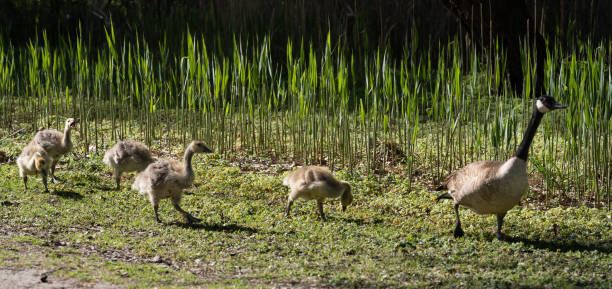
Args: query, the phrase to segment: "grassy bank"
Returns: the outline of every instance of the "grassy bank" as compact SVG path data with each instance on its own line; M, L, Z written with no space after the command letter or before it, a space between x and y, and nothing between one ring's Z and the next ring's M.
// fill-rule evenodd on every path
M89 152L77 151L64 158L57 175L67 180L66 184L50 184L51 194L45 194L39 178L30 178L30 191L24 193L17 166L12 162L0 164L0 219L0 242L0 267L23 268L37 267L52 271L54 277L74 277L86 283L105 281L135 288L164 287L259 287L280 286L303 287L477 287L517 288L523 287L568 288L576 287L609 288L612 284L612 220L607 210L555 205L550 209L544 210L535 185L523 204L510 211L506 219L507 242L494 239L495 217L481 217L467 210L461 211L466 238L452 238L454 217L450 203L435 203L430 187L434 173L418 166L412 176L405 165L394 166L394 173L362 174L358 171L341 170L337 174L354 185L355 203L345 213L341 212L337 201L324 205L329 221L319 221L314 202L299 201L294 205L292 218L287 219L282 215L288 190L282 186L282 177L292 166L263 157L247 157L228 160L217 154L198 156L194 159L196 178L194 185L183 198L183 208L204 220L200 225L187 226L167 201L161 202L160 215L165 224L155 223L152 209L146 198L129 189L133 176L125 178L122 191L110 190L114 185L110 172L93 149ZM0 149L11 156L31 138L31 131L3 139ZM154 154L177 159L182 152L182 146L153 143Z

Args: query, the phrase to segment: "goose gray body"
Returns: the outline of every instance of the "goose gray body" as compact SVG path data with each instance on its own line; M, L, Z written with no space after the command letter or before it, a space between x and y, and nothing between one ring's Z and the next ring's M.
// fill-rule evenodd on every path
M113 169L113 175L116 181L116 189L120 190L120 182L122 172L142 171L146 169L154 160L148 148L143 144L137 142L127 141L120 141L104 153L103 162Z
M463 206L471 209L478 214L493 214L497 216L497 230L496 237L501 240L503 220L508 211L518 204L522 197L528 190L527 162L529 149L537 129L544 114L553 110L566 108L559 104L550 96L541 96L535 101L533 114L522 141L513 157L504 162L492 161L483 161L470 164L453 173L446 178L442 187L449 190L441 194L436 200L445 199L453 199L456 221L454 233L454 237L460 237L464 235L461 225L459 214L459 206Z
M518 204L523 195L527 192L528 188L526 162L516 157L512 158L504 162L484 161L473 163L466 166L448 177L445 183L449 191L456 204L462 205L471 209L478 214L504 214L509 210Z

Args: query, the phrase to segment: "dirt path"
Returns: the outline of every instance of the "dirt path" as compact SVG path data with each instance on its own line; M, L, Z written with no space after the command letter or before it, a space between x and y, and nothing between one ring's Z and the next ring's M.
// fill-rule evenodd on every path
M84 288L107 289L121 288L121 287L104 282L98 283L84 283L74 279L68 279L55 277L52 272L36 269L22 269L0 268L0 287L7 289L40 288L48 289L73 288Z

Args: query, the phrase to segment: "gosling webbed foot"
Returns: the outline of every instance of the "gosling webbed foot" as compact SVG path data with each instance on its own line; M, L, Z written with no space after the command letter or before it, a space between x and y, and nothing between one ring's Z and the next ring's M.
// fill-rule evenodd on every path
M202 221L202 219L197 218L191 215L186 215L187 223L190 224L194 223L198 223Z

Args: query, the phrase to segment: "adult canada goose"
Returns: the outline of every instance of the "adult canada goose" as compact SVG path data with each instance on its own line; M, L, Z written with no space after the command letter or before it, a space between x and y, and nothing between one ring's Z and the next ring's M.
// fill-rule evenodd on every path
M454 232L454 237L460 237L464 235L460 222L459 211L459 205L467 207L479 214L495 214L497 218L497 229L496 238L501 240L503 220L508 210L517 205L523 195L528 189L527 163L529 148L539 125L544 114L554 110L566 107L556 102L552 96L541 96L536 100L532 116L522 141L514 155L508 160L504 162L488 161L475 162L464 167L448 176L440 188L449 190L436 197L436 201L443 199L453 199L456 222Z
M63 133L56 130L49 129L39 130L34 137L33 141L44 149L52 160L50 171L52 180L56 182L61 181L54 176L55 167L61 156L72 150L73 145L71 139L71 129L75 128L78 121L73 118L68 118L65 122L65 127Z
M149 164L154 161L148 148L143 144L137 142L127 141L120 141L104 153L103 162L113 169L113 176L116 182L116 189L119 190L120 186L121 174L124 172L138 171L139 172L145 170Z
M47 176L48 172L51 162L50 158L45 150L42 147L32 142L25 147L24 147L20 156L18 157L16 162L19 168L20 176L23 180L24 186L24 190L27 191L27 175L36 175L40 173L42 175L42 179L45 189L45 193L48 193L47 180Z
M341 197L342 209L344 212L347 206L351 204L353 200L353 196L351 192L351 187L346 181L339 181L334 178L332 174L327 168L312 166L308 166L299 168L286 176L283 180L283 185L290 187L290 192L287 203L286 212L286 217L289 217L291 207L295 199L300 198L308 200L316 200L320 216L325 221L325 215L323 209L323 201L327 198L334 198Z
M197 222L201 221L179 207L182 195L182 191L193 183L195 176L191 163L194 153L206 153L213 152L200 141L192 141L184 154L184 159L183 163L172 160L166 160L162 159L150 164L146 169L138 174L131 188L149 196L150 201L153 206L156 221L161 223L158 214L158 204L161 199L170 198L175 209L184 215L188 223Z

